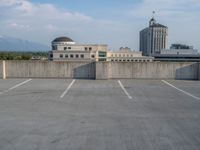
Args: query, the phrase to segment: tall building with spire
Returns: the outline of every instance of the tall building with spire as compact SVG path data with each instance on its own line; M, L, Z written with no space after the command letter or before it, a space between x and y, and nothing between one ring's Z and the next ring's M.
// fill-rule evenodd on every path
M153 15L153 16L149 22L149 27L146 28L141 31L140 32L140 51L142 51L143 55L147 55L148 56L156 54L160 54L161 50L167 48L167 41L168 31L168 27L161 24L157 23ZM152 13L154 14L155 12Z

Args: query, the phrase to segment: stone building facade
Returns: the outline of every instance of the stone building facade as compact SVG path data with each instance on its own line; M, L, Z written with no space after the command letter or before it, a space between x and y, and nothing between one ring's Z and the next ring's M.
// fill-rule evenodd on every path
M142 52L136 51L131 50L130 48L126 47L125 48L121 47L118 51L108 51L107 57L107 61L122 62L151 62L153 61L153 57L148 57L142 56Z
M59 37L52 41L52 49L49 53L49 60L56 61L86 61L90 62L105 61L126 62L149 62L153 61L153 57L148 57L142 56L142 52L136 51L132 51L130 48L126 47L125 48L121 47L119 50L115 51L109 51L107 45L91 44L77 44L71 39L67 37Z
M153 16L153 18L149 21L149 27L146 28L141 31L140 32L140 51L144 54L142 55L150 56L155 54L159 54L160 53L162 49L166 49L167 48L167 44L168 28L162 24L156 23L156 21Z
M108 51L107 45L89 44L77 44L71 39L67 37L59 37L52 41L52 51L49 52L49 59L55 61L106 61L107 49Z

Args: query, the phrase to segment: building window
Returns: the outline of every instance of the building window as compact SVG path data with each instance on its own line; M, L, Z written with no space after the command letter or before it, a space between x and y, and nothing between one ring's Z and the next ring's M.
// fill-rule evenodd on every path
M68 58L68 54L65 54L65 58Z
M85 51L89 50L87 49L89 48L85 47Z
M95 58L95 55L91 55L92 58Z
M107 55L107 53L105 52L99 51L99 57L106 57Z
M73 58L75 56L72 54L71 53L70 58Z
M50 58L53 58L53 54L50 54Z
M52 50L57 50L57 45L53 45L52 48Z
M89 47L89 51L93 50L92 49L92 47Z
M111 59L112 62L115 60Z
M79 56L80 55L76 54L76 58L79 58Z
M71 49L71 47L68 47L68 49Z
M106 58L99 58L99 61L106 61Z
M63 54L60 54L60 58L63 58Z
M64 50L67 50L67 47L64 47Z
M81 58L84 58L84 54L81 54Z

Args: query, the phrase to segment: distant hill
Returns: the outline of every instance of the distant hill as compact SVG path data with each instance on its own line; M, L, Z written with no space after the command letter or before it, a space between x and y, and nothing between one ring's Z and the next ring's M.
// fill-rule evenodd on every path
M16 38L5 36L0 36L0 51L46 51L50 50L50 46L49 48L48 46L33 42L29 41Z

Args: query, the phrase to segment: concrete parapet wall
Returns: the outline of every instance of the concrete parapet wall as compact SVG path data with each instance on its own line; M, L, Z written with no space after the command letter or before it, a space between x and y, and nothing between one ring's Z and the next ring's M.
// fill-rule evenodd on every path
M0 60L0 78L3 78L3 61Z
M116 79L120 78L129 79L157 79L178 79L197 80L198 78L198 73L199 67L198 63L180 62L150 62L152 63L146 62L131 63L129 62L97 62L96 65L96 79Z
M118 79L122 78L127 79L175 79L200 80L200 63L182 62L137 62L139 63L133 62L95 62L69 62L39 61L5 61L5 74L7 78L67 78L90 79ZM4 77L3 76L3 61L0 61L0 78Z
M95 63L79 62L62 62L44 61L6 61L6 77L9 78L16 78L14 77L27 78L75 78L94 79L95 77Z
M200 80L200 63L199 63L198 76L198 80Z

